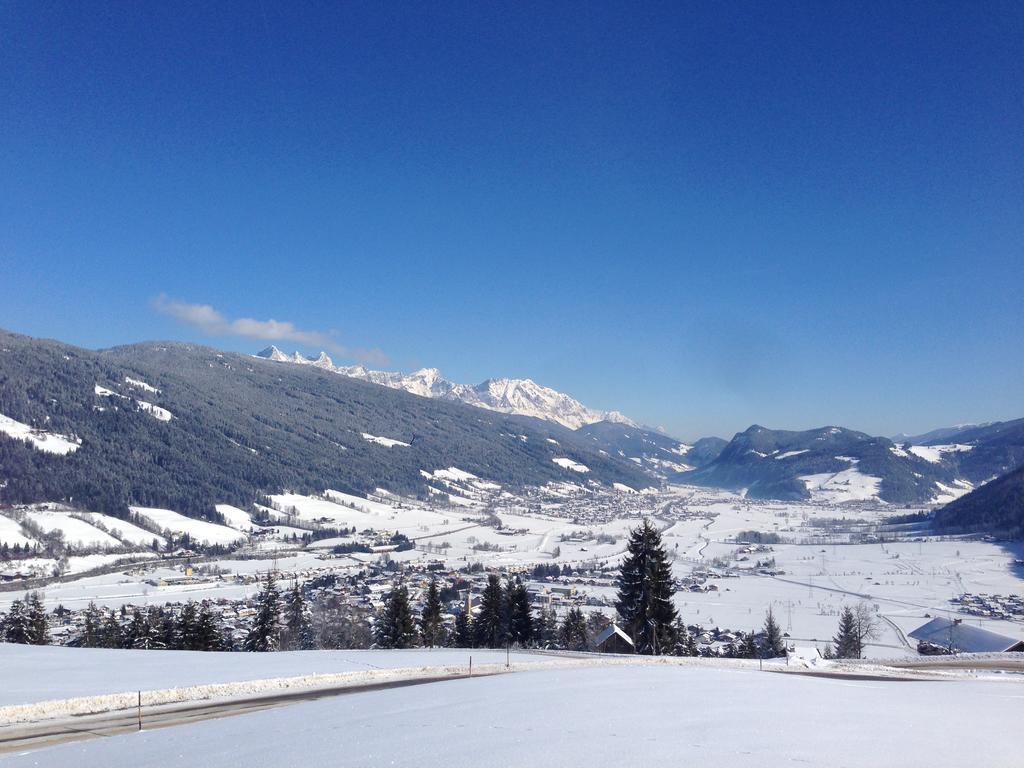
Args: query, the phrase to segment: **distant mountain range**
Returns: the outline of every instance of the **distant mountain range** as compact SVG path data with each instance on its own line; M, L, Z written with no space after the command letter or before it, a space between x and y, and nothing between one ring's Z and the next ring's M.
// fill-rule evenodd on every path
M616 411L603 411L589 408L570 396L527 379L493 378L476 385L455 383L443 377L437 368L424 368L409 374L371 370L360 365L337 366L324 351L316 358L308 358L298 353L287 355L275 346L270 346L256 355L273 361L312 366L346 376L405 391L419 396L462 403L503 413L520 415L549 420L571 429L603 421L610 421L636 426L634 422Z
M939 503L951 501L981 484L1024 464L1024 419L965 428L955 435L956 443L945 443L941 432L924 445L898 444L888 439L834 426L799 432L768 429L757 424L736 435L714 460L701 467L672 476L675 481L743 491L750 497L781 500L818 499L837 502L879 499L892 503Z
M976 428L989 426L991 422L979 424L970 423L938 428L919 435L910 435L906 433L900 433L889 438L895 443L916 445L927 444L934 442L949 442L961 433Z

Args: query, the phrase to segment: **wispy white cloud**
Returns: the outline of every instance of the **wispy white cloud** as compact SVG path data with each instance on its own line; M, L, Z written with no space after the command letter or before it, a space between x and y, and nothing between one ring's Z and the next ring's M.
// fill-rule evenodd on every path
M346 347L337 341L335 331L321 331L301 329L291 322L272 319L260 320L249 318L229 319L211 305L190 303L178 301L161 294L151 301L155 310L197 329L206 335L214 337L236 336L267 341L288 341L310 347L324 349L335 354L369 363L386 364L387 358L381 350Z

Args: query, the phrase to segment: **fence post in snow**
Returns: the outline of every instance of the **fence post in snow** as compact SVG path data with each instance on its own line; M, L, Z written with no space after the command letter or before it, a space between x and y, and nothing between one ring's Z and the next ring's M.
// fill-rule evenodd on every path
M469 661L469 677L473 676L472 675L472 657L470 654Z
M138 731L142 731L142 721L141 698L141 689L138 692L138 707L137 711L138 715Z

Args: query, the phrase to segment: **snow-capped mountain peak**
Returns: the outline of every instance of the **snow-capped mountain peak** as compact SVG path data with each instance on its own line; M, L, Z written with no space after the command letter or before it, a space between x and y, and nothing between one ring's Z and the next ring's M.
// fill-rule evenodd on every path
M636 426L634 422L617 411L605 411L589 408L570 396L539 384L530 379L492 378L474 386L456 383L444 378L437 368L423 368L410 374L370 370L360 365L336 366L323 351L316 359L307 358L298 353L288 356L273 345L256 354L257 356L280 362L311 365L343 375L396 389L401 389L420 396L461 402L499 412L529 416L555 422L574 430L584 425L606 420Z

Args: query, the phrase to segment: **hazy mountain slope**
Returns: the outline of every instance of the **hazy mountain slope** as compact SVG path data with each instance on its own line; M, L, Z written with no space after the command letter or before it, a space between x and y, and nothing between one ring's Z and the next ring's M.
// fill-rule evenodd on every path
M733 438L714 461L702 468L676 476L679 481L737 490L746 489L750 498L805 499L812 496L839 501L878 498L895 503L932 500L938 491L937 482L952 483L956 477L950 468L927 461L895 445L889 440L838 427L826 427L800 432L769 429L755 425Z
M958 433L953 441L959 449L943 454L943 458L954 466L959 474L976 485L1008 472L1024 464L1024 418L1011 421L1001 422L978 426ZM942 439L934 439L925 445L934 445L950 442Z
M690 445L657 431L610 421L603 421L576 429L577 434L587 436L595 446L611 455L630 460L655 476L666 477L704 466L714 460L728 442L717 437L703 438Z
M963 424L939 428L917 435L910 435L906 433L902 433L895 435L890 438L894 443L905 444L922 445L936 443L946 443L954 441L957 435L981 426L989 426L985 424Z
M588 437L597 448L610 455L629 460L653 474L664 477L693 467L688 458L692 447L667 435L656 431L609 421L603 421L583 426L576 430L577 434Z
M1019 467L945 506L936 513L935 524L939 530L950 533L971 532L984 532L1018 538L1024 536L1024 467Z
M146 343L96 352L0 331L0 415L82 443L68 455L47 453L22 440L0 435L0 500L11 502L69 499L95 510L123 514L128 503L170 507L189 514L213 516L213 503L249 504L258 493L289 489L313 493L327 487L359 492L379 487L411 494L425 490L420 471L455 466L496 482L517 487L557 480L616 482L643 488L651 481L629 462L600 454L583 438L555 424L412 395L307 366L284 366L262 359L177 343ZM590 468L585 478L554 463L555 458L569 458Z
M316 358L306 358L297 352L292 355L285 354L274 345L261 351L256 355L273 361L313 366L349 377L409 392L420 396L459 402L499 412L533 417L553 421L571 429L606 420L634 425L632 421L616 411L605 411L589 408L570 396L527 379L493 378L476 385L459 384L444 378L437 368L425 368L409 374L370 370L361 365L338 366L323 352Z

